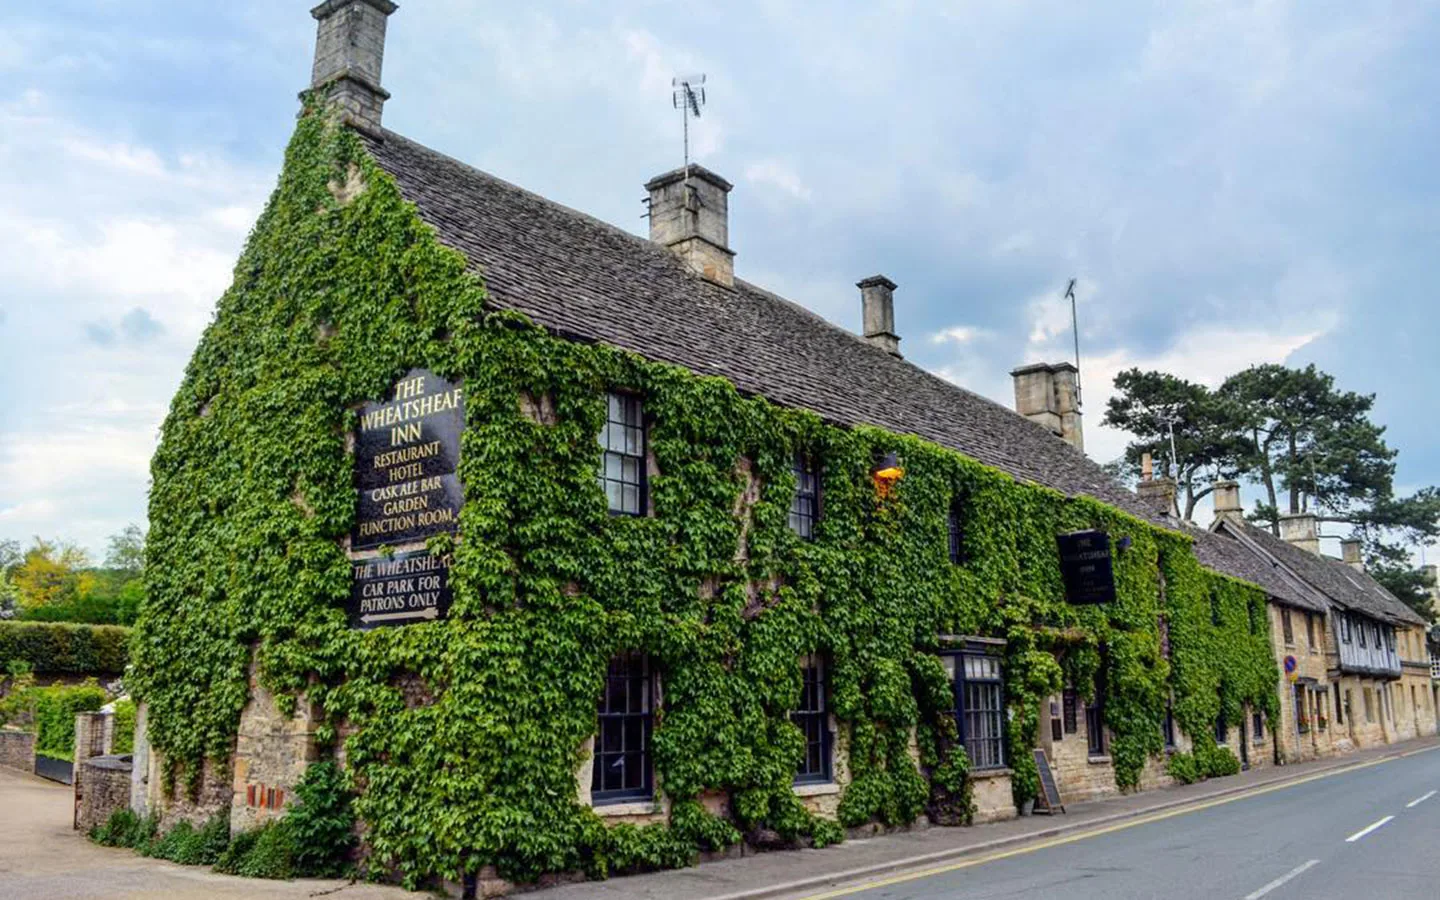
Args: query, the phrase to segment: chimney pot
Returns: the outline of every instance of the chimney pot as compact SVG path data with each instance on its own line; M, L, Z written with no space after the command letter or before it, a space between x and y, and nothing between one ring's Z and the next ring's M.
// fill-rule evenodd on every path
M728 287L734 284L733 253L728 246L728 194L733 187L729 182L699 165L691 164L688 171L683 167L656 177L647 183L651 240L668 247L694 271L707 279Z
M1142 454L1141 469L1141 478L1142 482L1149 482L1153 477L1153 458L1151 453L1147 451Z
M1320 548L1317 521L1313 513L1284 514L1280 518L1280 527L1282 539L1303 550L1320 555Z
M1081 414L1079 407L1077 384L1078 369L1072 363L1062 362L1053 364L1041 363L1031 364L1012 370L1017 412L1043 426L1082 452L1084 448Z
M1175 481L1167 476L1153 479L1144 480L1139 484L1137 492L1140 498L1162 515L1178 517L1177 494L1177 485Z
M1215 482L1213 490L1213 500L1215 516L1219 518L1232 518L1238 521L1243 520L1243 508L1239 483L1232 480L1222 480Z
M1362 541L1357 538L1349 538L1341 541L1342 560L1349 566L1363 572L1365 568L1362 555Z
M379 134L384 103L391 95L380 86L388 17L399 8L392 0L327 0L310 11L318 23L317 40L311 86L312 90L329 89L328 102L348 124L366 131Z
M862 314L865 340L898 358L902 356L899 350L900 339L895 333L894 324L893 293L897 285L884 275L875 275L857 282L862 294Z

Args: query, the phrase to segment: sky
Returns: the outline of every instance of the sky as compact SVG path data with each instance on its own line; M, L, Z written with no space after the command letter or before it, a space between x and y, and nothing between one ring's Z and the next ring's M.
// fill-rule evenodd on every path
M788 296L847 329L860 328L859 278L882 272L896 282L896 320L906 358L1010 407L1010 368L1073 355L1065 282L1077 278L1087 451L1101 463L1120 455L1126 436L1099 426L1114 373L1132 366L1163 369L1211 385L1253 363L1319 364L1346 389L1377 394L1374 415L1399 453L1398 491L1440 483L1434 384L1440 383L1437 264L1440 259L1440 60L1440 4L1433 2L1072 2L663 0L404 0L389 24L386 127L555 200L641 234L643 182L681 163L681 120L669 97L673 74L706 72L708 104L691 131L693 158L732 181L730 232L737 276ZM305 2L194 3L190 0L12 0L0 5L0 516L0 538L62 537L101 553L108 535L145 518L148 465L167 406L250 228L274 185L311 63L316 29Z

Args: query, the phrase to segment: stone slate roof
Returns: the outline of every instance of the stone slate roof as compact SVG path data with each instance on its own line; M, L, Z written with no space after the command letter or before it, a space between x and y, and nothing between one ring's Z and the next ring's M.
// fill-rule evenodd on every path
M1390 593L1367 573L1354 569L1340 560L1315 554L1292 545L1264 529L1227 519L1219 524L1218 529L1237 532L1290 572L1343 609L1361 613L1380 620L1400 624L1425 624L1425 620L1404 603Z
M382 139L360 133L375 161L397 181L402 195L437 232L440 241L466 256L472 270L484 277L492 305L525 313L538 324L566 338L608 344L700 373L724 377L742 391L781 405L812 410L830 422L846 426L866 424L927 439L1015 476L1072 495L1088 495L1172 531L1178 527L1105 474L1097 464L1049 431L1010 410L896 357L784 298L737 278L733 290L696 275L666 248L527 191L386 130ZM1205 565L1265 587L1264 571L1224 549L1209 552Z
M1208 568L1238 577L1262 588L1275 601L1311 612L1326 613L1328 606L1324 596L1285 571L1281 566L1249 549L1233 538L1219 533L1203 532L1194 535L1194 551L1199 561Z

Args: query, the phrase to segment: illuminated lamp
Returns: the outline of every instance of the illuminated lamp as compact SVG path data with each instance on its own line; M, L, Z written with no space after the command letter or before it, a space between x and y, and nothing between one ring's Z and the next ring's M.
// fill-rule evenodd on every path
M882 499L887 497L894 485L904 474L904 470L899 464L897 455L894 451L884 454L878 461L872 473L877 491Z

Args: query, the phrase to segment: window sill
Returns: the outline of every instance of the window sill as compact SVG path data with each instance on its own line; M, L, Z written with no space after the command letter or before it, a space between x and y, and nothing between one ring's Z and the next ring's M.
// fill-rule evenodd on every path
M592 809L599 817L616 817L654 814L662 811L657 801L653 799L606 803L592 805Z
M1105 755L1087 755L1087 763L1094 765L1112 765L1112 758L1107 754Z
M996 767L970 771L968 776L971 781L980 781L1004 778L1009 778L1012 774L1012 770L1008 767Z
M793 785L792 789L795 796L800 797L808 797L834 795L839 794L842 789L836 782L825 782L803 783Z

